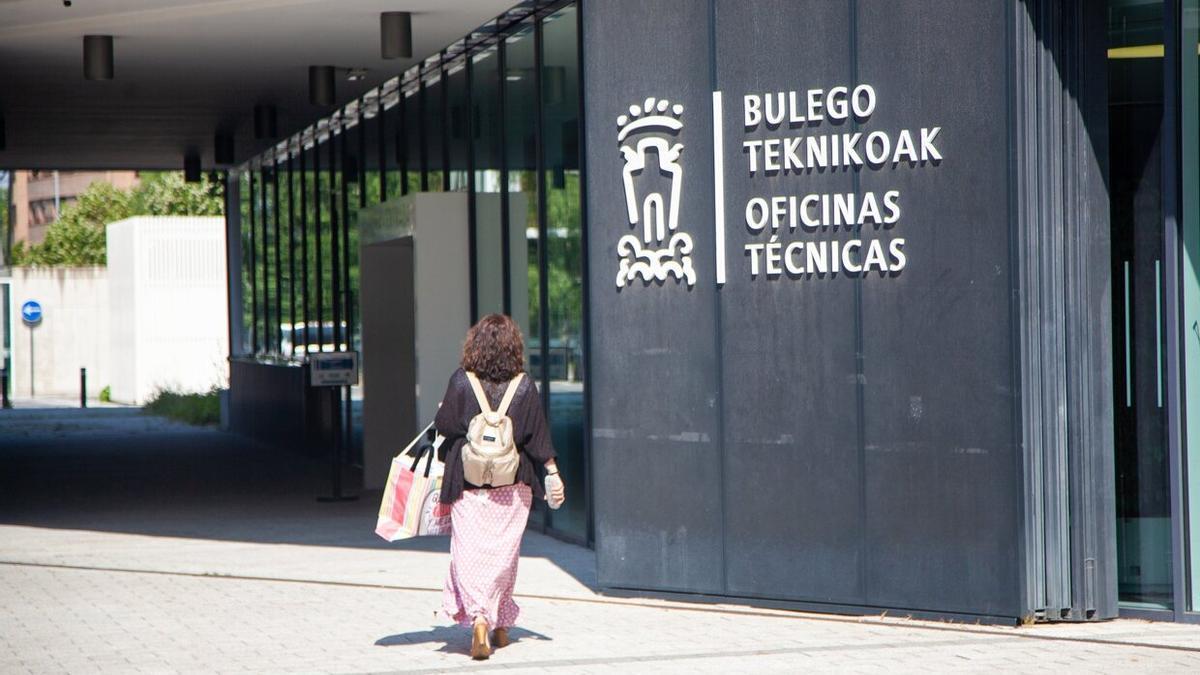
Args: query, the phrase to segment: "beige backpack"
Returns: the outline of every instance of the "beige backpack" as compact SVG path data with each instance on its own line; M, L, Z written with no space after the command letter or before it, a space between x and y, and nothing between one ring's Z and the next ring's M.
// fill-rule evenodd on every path
M525 373L519 374L509 383L498 409L493 411L479 380L474 373L466 372L481 412L470 420L465 443L461 449L465 480L473 485L499 487L515 483L520 461L519 455L513 436L513 423L507 412Z

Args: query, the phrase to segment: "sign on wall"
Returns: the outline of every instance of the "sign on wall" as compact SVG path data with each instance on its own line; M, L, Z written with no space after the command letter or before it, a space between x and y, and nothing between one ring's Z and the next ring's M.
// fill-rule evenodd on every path
M752 180L772 176L790 177L791 189L783 192L767 190L745 201L740 220L753 241L744 245L746 272L752 278L805 280L843 274L849 276L872 273L897 275L906 267L905 238L896 234L903 215L901 190L896 189L835 192L820 192L805 190L805 178L817 172L875 172L901 169L916 170L939 165L943 157L937 146L940 125L909 129L873 129L871 122L878 105L876 90L869 84L743 95L740 113L746 136L740 141L744 174ZM724 283L726 269L720 254L724 249L725 226L723 208L716 215L718 247L717 283ZM722 148L722 91L713 93L715 147ZM717 194L724 192L723 175L715 175Z
M900 189L832 192L808 191L804 180L815 173L921 170L940 165L943 155L938 145L941 126L893 129L872 128L872 118L880 101L873 85L856 84L743 95L738 112L744 134L739 143L743 176L751 180L780 177L791 179L785 192L766 185L736 209L735 218L752 240L743 245L744 263L734 270L755 279L811 280L874 273L895 277L907 267L906 237L902 236L903 195ZM650 96L616 117L627 225L632 231L618 239L619 267L615 283L619 290L639 279L646 285L671 281L691 287L696 283L692 236L680 224L680 204L684 197L683 105ZM723 91L712 91L715 250L714 277L718 286L725 283L728 272L724 163L726 148L723 128L725 119Z
M338 352L313 353L308 356L310 367L310 386L352 386L358 384L358 353L353 351Z

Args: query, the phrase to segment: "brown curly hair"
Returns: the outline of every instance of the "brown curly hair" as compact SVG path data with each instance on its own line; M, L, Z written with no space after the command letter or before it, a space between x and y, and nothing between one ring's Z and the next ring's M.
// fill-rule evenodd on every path
M520 327L509 317L502 314L489 314L481 319L467 331L460 365L468 372L473 372L483 380L494 383L508 382L524 370L524 345Z

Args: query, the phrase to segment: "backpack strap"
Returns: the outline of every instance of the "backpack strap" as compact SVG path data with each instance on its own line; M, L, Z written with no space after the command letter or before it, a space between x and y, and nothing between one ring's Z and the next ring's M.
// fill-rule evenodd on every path
M520 373L509 383L504 396L497 411L501 415L506 415L518 388L524 376L524 373Z
M488 399L477 376L473 372L465 371L481 411L486 414L492 412Z

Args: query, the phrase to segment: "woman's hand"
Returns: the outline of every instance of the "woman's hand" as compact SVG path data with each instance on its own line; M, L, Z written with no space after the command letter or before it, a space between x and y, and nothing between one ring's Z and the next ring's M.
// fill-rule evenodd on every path
M552 460L546 463L546 468L547 474L545 480L545 484L546 498L551 508L556 509L560 507L565 501L565 491L562 479L559 475L555 461Z

